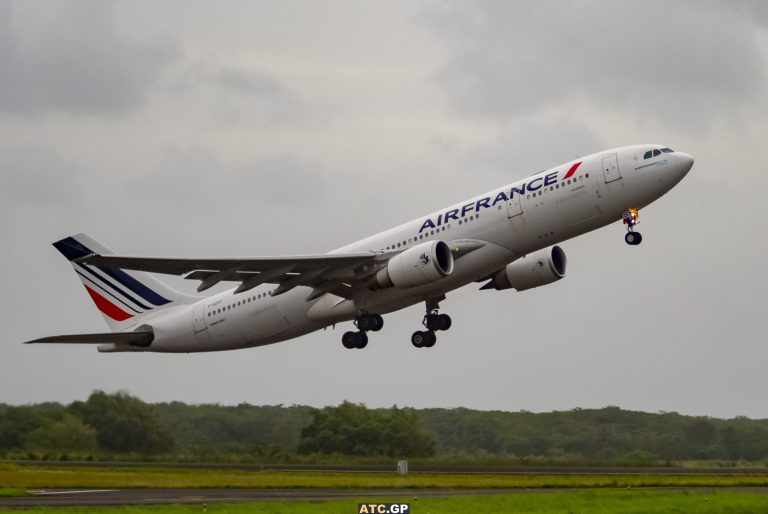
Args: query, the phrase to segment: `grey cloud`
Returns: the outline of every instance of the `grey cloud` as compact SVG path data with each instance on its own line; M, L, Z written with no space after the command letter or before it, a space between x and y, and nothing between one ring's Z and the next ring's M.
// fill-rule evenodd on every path
M600 107L625 109L647 119L655 119L672 126L703 127L717 119L734 120L763 100L765 87L764 61L758 47L756 28L746 9L713 2L620 2L522 3L484 1L450 3L449 7L428 12L426 16L456 53L437 74L456 108L465 116L500 119L541 112L552 106L581 101Z
M604 146L599 136L586 124L570 118L562 117L551 120L531 120L526 117L516 123L508 123L501 129L496 139L467 153L464 160L472 167L480 166L506 175L508 179L526 177L535 170L540 170L572 159L576 156L594 152Z
M280 154L251 160L247 165L230 163L203 149L195 148L182 150L170 150L157 169L132 177L126 185L127 191L140 197L163 196L167 205L191 205L202 200L208 205L222 208L238 205L247 206L255 202L278 206L284 205L286 199L306 199L311 198L311 202L299 202L291 209L301 209L310 205L323 205L325 201L325 180L321 169L316 165L288 154Z
M165 70L178 56L174 45L170 40L147 41L134 41L117 33L113 21L113 2L94 0L78 0L46 5L31 25L20 29L21 23L14 23L19 5L7 4L0 11L0 110L20 115L54 111L81 114L111 115L127 112L141 105L146 101L149 91Z
M20 205L32 206L55 205L70 205L83 199L84 193L81 186L78 165L73 161L65 159L51 147L43 145L26 145L0 149L0 196L3 208L8 207L14 208Z
M242 69L223 69L211 74L211 81L233 91L245 94L264 95L273 95L282 93L283 89L275 79L266 74Z
M217 121L225 125L235 125L241 127L256 128L298 120L304 120L308 110L305 102L293 91L282 83L278 78L263 70L231 65L217 62L198 61L190 64L177 81L178 88L183 91L206 90L213 95L210 101L212 117Z

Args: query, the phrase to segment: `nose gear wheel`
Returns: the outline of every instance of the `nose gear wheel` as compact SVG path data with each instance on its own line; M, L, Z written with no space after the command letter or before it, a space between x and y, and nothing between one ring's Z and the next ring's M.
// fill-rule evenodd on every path
M642 235L634 230L635 225L639 222L639 214L638 210L630 208L630 209L623 213L622 218L624 224L627 225L627 232L625 235L625 242L630 245L639 245L642 241Z

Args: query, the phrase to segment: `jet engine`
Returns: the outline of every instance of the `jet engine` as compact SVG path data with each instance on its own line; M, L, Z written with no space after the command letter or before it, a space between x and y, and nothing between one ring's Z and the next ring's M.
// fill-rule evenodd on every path
M556 245L527 255L511 263L492 277L491 281L481 288L501 290L511 288L522 291L551 283L561 279L566 275L567 261L565 253L559 246Z
M444 241L431 241L419 244L391 258L385 267L378 271L375 278L375 284L379 287L391 287L406 288L431 283L451 274L454 266L454 260L450 249Z

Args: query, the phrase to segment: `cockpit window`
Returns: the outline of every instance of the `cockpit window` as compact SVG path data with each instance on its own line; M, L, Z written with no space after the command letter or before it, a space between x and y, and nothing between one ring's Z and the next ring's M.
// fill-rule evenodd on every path
M662 153L672 153L673 151L672 149L668 148L664 148L660 149L650 150L644 153L644 159L648 159L659 155Z

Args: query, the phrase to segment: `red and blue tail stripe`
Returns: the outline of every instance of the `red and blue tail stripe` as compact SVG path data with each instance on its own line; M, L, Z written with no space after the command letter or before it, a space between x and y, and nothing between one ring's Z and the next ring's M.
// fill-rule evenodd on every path
M70 261L83 282L84 286L99 310L114 321L123 321L158 307L171 303L171 301L127 273L117 268L94 266L72 262L79 258L97 253L72 237L68 237L54 243L54 247Z

